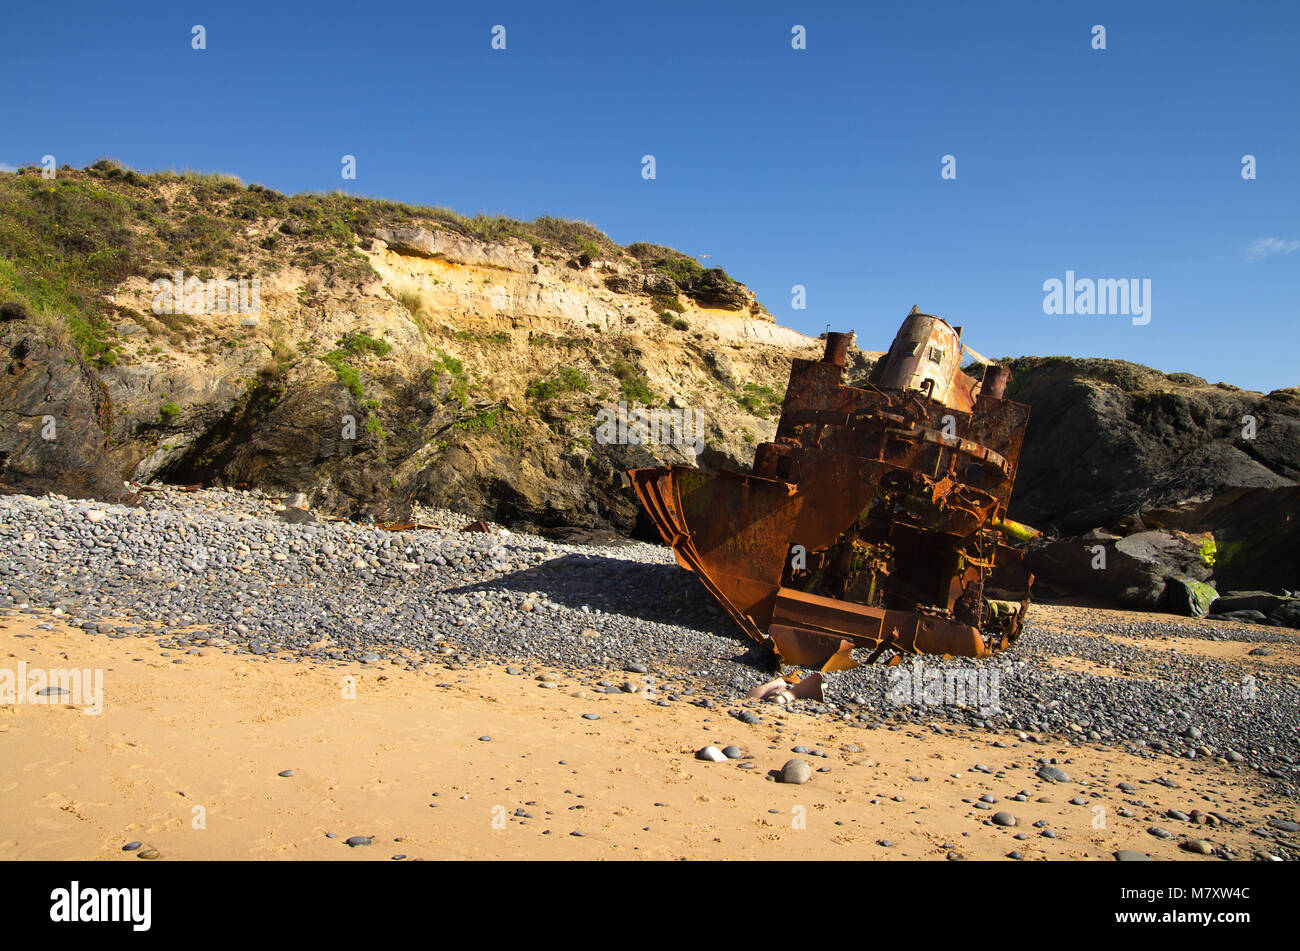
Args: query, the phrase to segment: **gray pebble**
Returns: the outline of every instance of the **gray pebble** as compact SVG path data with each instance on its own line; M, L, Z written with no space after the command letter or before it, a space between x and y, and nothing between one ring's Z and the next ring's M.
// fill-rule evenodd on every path
M778 779L781 783L806 784L812 776L812 768L806 761L799 759L791 759L784 764L780 771Z

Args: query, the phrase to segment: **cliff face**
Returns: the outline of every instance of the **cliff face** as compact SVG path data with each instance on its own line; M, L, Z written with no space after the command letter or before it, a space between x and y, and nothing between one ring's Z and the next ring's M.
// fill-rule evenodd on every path
M461 219L448 213L345 198L288 198L226 182L182 177L145 178L107 168L64 173L53 183L29 175L0 177L11 220L28 221L28 234L7 236L13 268L6 318L11 337L46 341L50 367L78 349L90 360L111 413L104 417L103 472L83 482L84 494L102 494L105 480L196 482L256 487L284 495L305 492L315 507L347 516L402 521L414 500L527 527L634 531L639 512L617 475L631 465L691 461L683 445L604 443L597 423L602 406L674 412L678 424L698 422L702 465L748 465L754 444L771 435L791 357L819 354L819 342L777 325L742 284L666 248L646 244L620 248L586 225L550 220L529 224ZM31 288L41 279L17 238L45 241L76 266L80 296L64 305L73 315L38 311ZM109 250L114 240L126 245L126 265L104 281L85 261ZM65 248L58 217L89 219L89 248ZM9 467L1 479L14 490L39 484ZM210 244L176 242L177 229L203 234Z

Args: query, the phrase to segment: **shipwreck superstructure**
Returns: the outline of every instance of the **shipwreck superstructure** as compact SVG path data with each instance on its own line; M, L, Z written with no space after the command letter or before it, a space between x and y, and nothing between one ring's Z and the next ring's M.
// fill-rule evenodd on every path
M632 470L627 474L640 500L682 566L694 572L735 621L755 640L772 646L783 663L832 671L868 662L915 653L985 656L1008 647L1022 631L1032 581L1016 545L1038 534L1006 518L1030 407L1004 398L1010 371L988 362L962 344L961 328L912 308L887 353L857 386L843 382L850 335L828 332L822 360L794 359L775 439L757 447L751 473L708 472L682 465ZM964 354L985 364L981 380L961 371Z

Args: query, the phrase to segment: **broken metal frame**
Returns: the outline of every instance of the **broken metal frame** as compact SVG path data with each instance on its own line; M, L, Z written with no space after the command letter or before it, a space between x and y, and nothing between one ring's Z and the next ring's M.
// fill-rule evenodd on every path
M681 465L630 470L627 478L681 566L693 572L751 639L771 646L784 664L833 671L858 666L853 650L870 650L869 663L884 655L925 653L982 657L1011 646L1022 629L1032 581L1013 542L1030 540L1039 533L1006 517L1030 407L1004 398L1009 370L989 364L980 382L961 371L961 329L913 309L886 355L866 380L852 387L843 382L849 335L829 332L821 361L794 359L775 439L757 447L752 472L707 472Z

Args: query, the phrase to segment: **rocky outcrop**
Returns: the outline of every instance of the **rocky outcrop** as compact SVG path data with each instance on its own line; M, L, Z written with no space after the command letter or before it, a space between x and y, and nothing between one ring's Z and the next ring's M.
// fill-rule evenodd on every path
M686 293L704 306L735 310L748 309L754 296L742 285L732 280L720 269L710 269L703 272L699 278L692 282Z
M85 290L84 299L102 300L109 316L94 325L96 366L63 361L30 340L4 382L13 422L6 422L4 483L11 490L121 497L123 480L256 488L302 501L320 512L381 522L407 521L414 501L520 527L594 538L620 533L654 535L619 476L626 467L695 460L675 444L619 445L597 439L597 412L617 405L693 412L701 425L701 466L745 466L775 425L776 403L750 397L745 382L780 391L792 358L818 355L820 343L774 323L745 286L668 248L647 245L645 256L632 255L584 223L545 219L532 223L461 219L452 214L336 196L287 198L264 189L192 178L131 179L97 168L60 176L58 193L73 203L121 190L125 209L142 188L155 188L159 207L202 210L208 228L223 234L224 267L198 269L171 258L171 233L140 234L132 261L112 283ZM218 282L239 276L258 279L256 314L225 311L187 289L210 278ZM0 178L0 214L9 201L33 223L32 245L60 248L58 233L41 233L40 190L32 180ZM62 442L51 445L31 438L30 416L53 399ZM155 281L185 282L160 311ZM65 271L97 280L103 273L69 258ZM110 244L121 232L107 227L96 239ZM23 317L22 306L9 305L5 316ZM38 366L54 383L38 387ZM44 258L16 263L35 270Z
M73 349L50 339L49 331L22 321L0 323L0 350L6 362L0 377L0 492L38 494L50 491L76 498L96 498L118 502L130 502L134 497L110 464L106 450L109 401L100 380Z
M1114 605L1151 608L1171 600L1161 592L1168 583L1212 581L1219 589L1250 588L1293 589L1300 584L1300 393L1292 388L1264 395L1182 374L1166 374L1122 361L1028 358L1014 361L1010 397L1031 404L1032 410L1010 515L1055 535L1030 555L1030 566L1049 590L1093 596ZM1112 554L1106 570L1095 570L1085 555L1100 543Z
M1084 594L1118 606L1142 610L1154 610L1167 598L1166 589L1173 578L1198 583L1208 581L1212 575L1211 540L1206 536L1199 537L1168 531L1145 531L1122 537L1097 531L1077 538L1049 541L1033 548L1027 560L1039 590Z
M1300 390L1285 390L1266 395L1208 383L1188 374L1167 374L1123 361L1059 358L1024 358L1013 361L1009 397L1030 404L1032 409L1010 514L1021 521L1072 536L1141 511L1244 487L1294 486L1300 478Z
M521 272L532 269L522 258L522 248L516 249L503 244L487 243L447 231L416 226L375 229L374 237L384 242L393 251L401 255L439 259L469 265Z

